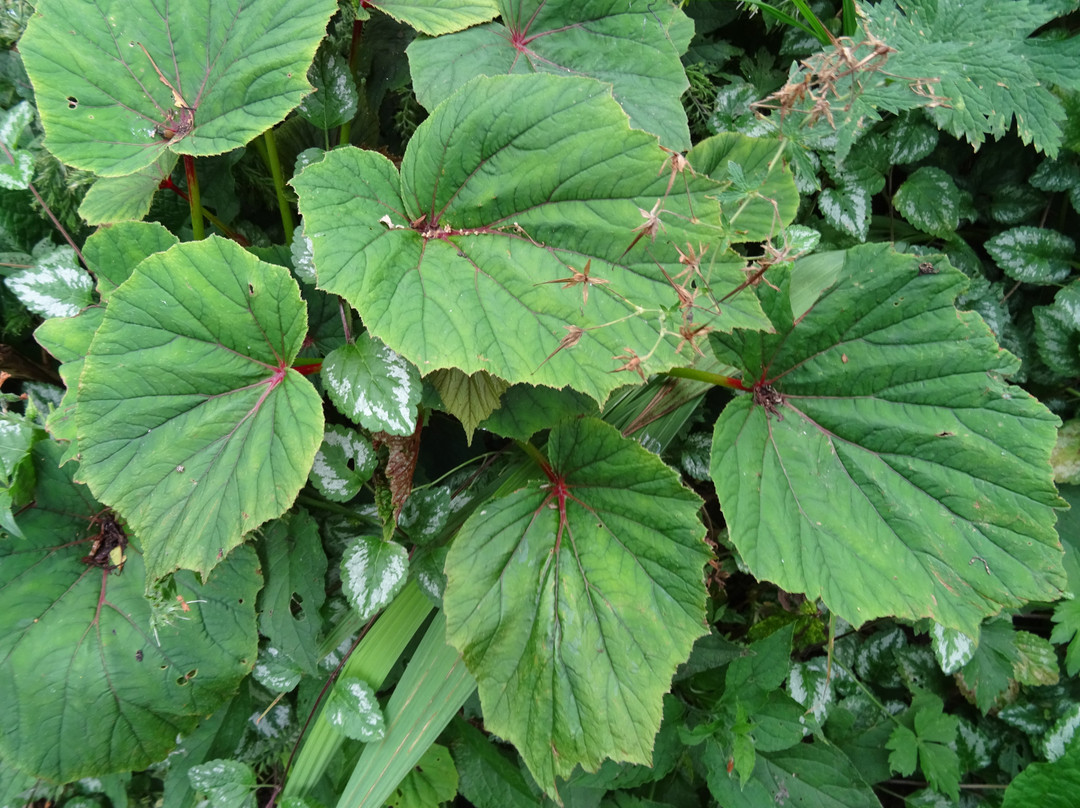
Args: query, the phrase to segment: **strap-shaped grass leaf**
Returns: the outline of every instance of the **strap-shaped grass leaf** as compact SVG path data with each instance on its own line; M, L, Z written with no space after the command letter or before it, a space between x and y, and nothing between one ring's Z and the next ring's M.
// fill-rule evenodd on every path
M185 243L146 258L114 293L89 351L79 383L76 422L82 461L80 476L102 501L119 511L143 541L149 576L159 577L179 567L207 573L250 531L287 509L306 480L323 434L322 401L311 384L290 367L304 340L308 320L298 287L284 268L260 262L234 243L214 237L202 242Z
M501 23L479 26L448 36L416 40L407 48L419 102L430 110L478 75L549 73L592 77L611 84L616 98L629 115L633 126L658 135L664 146L682 151L691 145L686 115L679 98L689 85L679 57L686 52L693 34L693 23L671 3L648 0L603 0L586 3L574 0L500 0Z
M149 165L164 151L195 155L219 154L241 146L282 120L311 89L305 76L336 4L333 0L186 0L162 5L154 0L42 0L19 45L35 94L50 151L64 162L107 176L125 176Z
M460 649L477 680L487 729L514 742L538 782L552 794L556 776L567 776L577 764L594 771L606 757L648 765L662 713L662 699L677 665L688 656L694 640L704 632L703 565L708 557L697 512L700 502L658 458L597 419L567 421L553 430L548 445L547 484L534 483L477 511L461 529L447 557L445 602L448 641Z
M293 181L314 253L320 287L345 297L360 313L369 331L416 365L422 374L452 366L470 374L482 369L509 382L573 387L601 401L637 369L646 374L670 368L677 362L683 316L671 280L694 271L679 258L723 237L716 197L725 185L675 169L653 136L628 128L626 116L603 85L591 80L539 75L479 78L439 107L417 130L406 151L400 176L390 161L375 152L338 148L307 168ZM769 327L750 289L715 307L700 296L693 311L694 327ZM700 260L699 286L709 286L717 300L745 280L740 267L715 248ZM645 233L655 212L655 240Z
M233 694L241 679L251 670L256 654L255 594L261 583L255 553L242 547L218 567L202 587L190 572L175 575L166 605L174 608L170 626L159 619L156 637L151 629L152 609L146 597L143 559L134 545L127 547L124 569L110 572L79 560L91 552L91 540L102 528L89 520L101 511L84 486L73 484L70 469L59 469L60 445L44 440L34 448L38 486L35 504L17 517L27 539L0 542L0 691L8 697L0 718L0 753L6 763L55 782L140 769L164 758L175 745L178 733L187 733Z
M720 356L743 369L743 384L754 391L729 403L715 426L711 471L733 540L754 575L817 598L856 626L879 616L928 617L973 636L983 617L1030 600L1056 600L1065 582L1052 508L1060 505L1050 477L1049 459L1058 419L1023 391L1002 381L1020 363L999 348L978 314L956 312L952 302L966 281L941 260L930 273L920 272L918 260L876 245L850 250L835 282L794 327L786 293L763 293L778 334L713 335Z

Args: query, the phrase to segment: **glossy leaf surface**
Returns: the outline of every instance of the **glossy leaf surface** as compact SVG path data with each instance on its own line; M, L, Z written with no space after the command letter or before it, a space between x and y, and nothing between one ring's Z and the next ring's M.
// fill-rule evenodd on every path
M213 238L179 245L140 263L129 280L114 292L100 328L95 335L80 378L76 420L82 463L79 477L128 521L143 542L149 576L157 578L179 567L207 573L253 529L287 509L306 480L323 433L322 402L309 382L290 368L306 334L306 312L296 284L283 268L261 262L231 242Z
M592 771L607 757L649 765L663 701L676 666L688 656L694 639L704 632L702 568L707 556L697 515L699 498L681 486L676 475L655 456L597 420L567 421L553 431L548 443L551 483L530 485L482 507L463 526L447 557L445 604L448 640L461 650L478 683L487 729L515 743L538 782L551 793L557 776L567 776L577 763Z
M715 426L711 471L734 542L755 575L823 601L855 626L879 616L928 617L973 636L982 618L1026 601L1055 599L1065 583L1053 509L1061 504L1050 480L1049 460L1057 419L1027 394L1002 380L1019 362L999 348L980 317L955 311L952 301L966 280L941 262L934 273L921 274L917 260L875 245L849 251L836 281L793 327L786 293L767 292L768 306L778 334L713 335L719 358L743 367L743 384L754 391L729 403Z

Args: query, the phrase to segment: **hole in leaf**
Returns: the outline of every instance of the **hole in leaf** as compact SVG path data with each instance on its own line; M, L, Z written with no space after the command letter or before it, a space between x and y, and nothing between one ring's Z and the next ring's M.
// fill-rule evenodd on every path
M69 109L76 109L79 103L77 98L73 96L68 96L66 100L67 100Z
M303 604L303 598L299 593L293 592L290 601L290 611L293 617L298 620L302 620L304 617Z
M255 288L253 284L249 283L248 285L250 294L253 295L255 294Z
M136 651L135 655L136 661L140 662L143 661L143 652L141 649Z

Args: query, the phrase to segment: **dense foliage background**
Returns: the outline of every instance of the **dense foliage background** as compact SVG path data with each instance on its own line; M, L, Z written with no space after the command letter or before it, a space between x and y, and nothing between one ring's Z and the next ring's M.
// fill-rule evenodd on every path
M818 806L1069 806L1080 763L1078 519L1067 508L1080 493L1080 284L1074 239L1080 208L1080 55L1075 0L884 0L874 3L503 0L200 0L170 5L147 0L4 0L0 17L0 696L0 806L521 806L552 803L603 808Z

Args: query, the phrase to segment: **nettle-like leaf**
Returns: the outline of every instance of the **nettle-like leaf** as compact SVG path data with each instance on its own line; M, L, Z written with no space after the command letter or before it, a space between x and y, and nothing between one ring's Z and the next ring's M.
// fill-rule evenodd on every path
M386 541L376 536L360 536L355 538L343 555L341 563L341 579L343 593L359 615L361 622L365 622L385 608L406 583L409 565L409 555L406 549L396 542Z
M492 0L370 0L365 5L377 8L395 19L405 23L428 35L433 36L452 33L491 20L499 13L498 3Z
M325 130L340 126L355 116L358 104L358 94L354 79L346 64L334 53L327 51L318 54L309 72L309 77L316 90L301 102L298 112L303 118L320 129Z
M357 431L337 425L327 425L322 444L317 453L309 476L311 481L327 499L337 502L347 502L358 494L362 486L373 474L377 466L378 458L370 440Z
M0 110L0 146L4 147L4 153L0 160L0 188L9 189L27 189L33 177L34 167L33 152L18 148L18 142L23 131L34 117L34 107L27 101L23 101L8 110Z
M50 152L66 163L106 176L129 175L151 164L166 151L192 155L214 155L242 146L281 120L312 90L305 76L336 4L333 0L191 0L162 7L152 0L101 3L90 0L42 0L18 46L33 85Z
M1027 394L1003 381L1020 363L999 348L978 314L956 312L952 301L967 281L942 260L921 271L918 258L896 254L883 244L849 250L835 282L795 325L786 293L762 291L778 334L711 335L720 360L740 366L748 393L729 403L715 426L711 472L734 542L754 575L822 600L836 613L855 625L880 616L927 617L973 636L983 618L1027 601L1057 599L1065 583L1053 509L1061 506L1050 477L1049 457L1057 418Z
M82 462L79 475L99 498L121 513L143 542L149 576L157 578L179 567L207 573L253 529L287 509L306 480L323 434L322 402L313 385L290 367L306 334L306 312L296 284L284 268L261 262L232 242L214 238L183 244L146 258L113 294L102 323L94 337L80 377L75 419Z
M1056 292L1052 305L1032 307L1035 320L1035 332L1039 355L1050 369L1065 377L1080 375L1080 282L1074 282Z
M960 201L960 192L951 176L943 170L932 166L925 166L916 170L900 187L893 198L893 204L909 223L921 230L930 234L945 237L955 231L959 223Z
M678 350L691 351L678 331L685 325L674 278L692 275L718 299L743 283L742 262L716 249L700 254L723 236L716 196L728 186L678 169L652 136L628 128L626 117L605 87L592 80L536 75L478 79L439 107L417 130L408 147L400 175L389 160L374 152L338 148L294 178L322 289L344 296L359 312L370 332L426 373L453 366L470 375L482 369L509 382L574 388L603 401L611 390L629 380L616 369L644 374L668 369L680 360ZM701 293L693 310L694 328L770 327L748 289L715 307Z
M708 557L698 516L699 501L658 458L597 419L584 419L564 422L553 430L548 443L547 484L534 483L482 507L463 525L447 557L445 602L448 641L460 650L477 681L487 729L514 742L540 785L553 794L556 777L568 775L577 764L594 771L606 757L649 765L654 736L660 725L663 698L677 665L687 657L695 638L704 633L702 566Z
M29 310L45 318L73 316L92 302L91 294L94 284L91 276L79 266L74 250L68 246L57 246L44 241L35 246L31 258L34 266L13 272L4 279L7 287Z
M630 117L633 126L658 135L663 146L683 152L691 146L687 118L679 99L689 85L680 60L694 33L692 21L670 3L647 0L602 0L583 4L577 0L500 0L501 23L478 26L450 36L415 40L407 50L419 102L431 110L475 77L482 75L548 73L591 77L612 84L614 96Z
M383 714L377 698L371 686L364 680L354 677L342 677L335 683L326 705L326 720L348 737L368 743L385 737L385 724Z
M1022 0L1005 4L989 0L887 0L865 7L866 28L898 51L889 57L887 69L891 75L937 81L931 89L946 101L927 107L927 114L941 127L978 147L988 134L998 139L1007 133L1014 119L1020 139L1052 157L1057 154L1067 113L1051 89L1054 84L1080 90L1080 39L1033 38L1028 35L1065 11L1061 4L1045 0Z
M261 584L255 553L243 548L230 555L201 587L190 572L173 577L169 597L176 596L172 621L159 621L146 598L143 560L135 545L127 546L123 569L111 570L87 564L92 539L106 529L92 517L107 519L84 486L73 484L70 473L58 467L61 447L45 440L34 447L38 486L35 504L17 517L26 540L0 542L0 689L10 697L0 718L0 753L5 761L37 776L57 782L143 768L165 757L176 744L177 733L187 733L229 697L256 661L255 594Z

